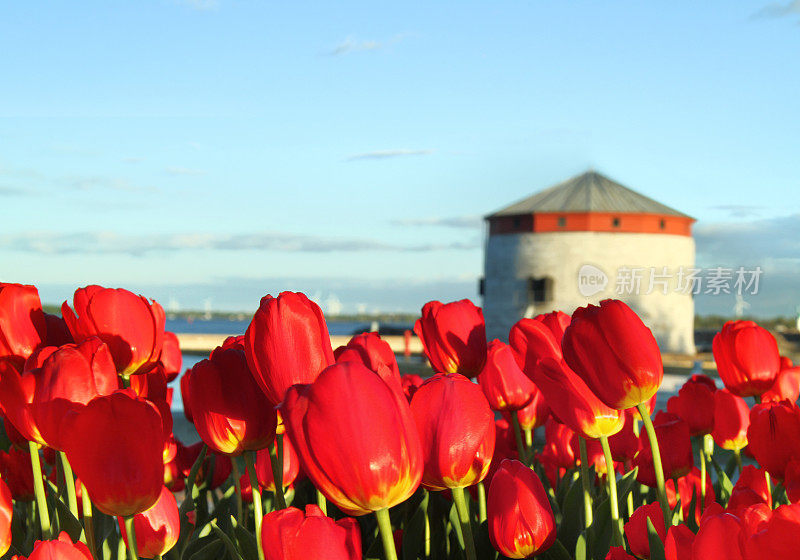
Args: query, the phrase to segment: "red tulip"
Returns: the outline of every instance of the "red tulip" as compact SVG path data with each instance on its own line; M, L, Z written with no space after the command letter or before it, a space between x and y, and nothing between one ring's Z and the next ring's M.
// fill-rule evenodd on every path
M147 510L134 516L134 529L139 556L146 558L160 557L173 548L178 540L180 529L180 522L177 504L175 497L167 488L163 487L156 503ZM118 518L120 531L126 545L128 544L128 536L122 519Z
M35 376L32 372L21 373L18 361L8 357L0 358L0 408L4 410L7 426L12 425L26 440L33 441L45 446L45 442L32 416L30 403L32 402L35 385Z
M93 284L75 291L73 302L74 312L65 301L62 307L62 314L75 341L80 342L95 336L107 344L112 355L118 373L126 378L135 373L142 373L150 370L158 360L161 353L164 337L165 314L163 309L158 303L123 289L108 289Z
M213 451L208 454L198 470L195 482L198 486L206 480L209 475L214 475L209 482L210 489L216 489L223 484L229 476L232 470L232 465L231 460L228 456L219 454ZM178 441L176 461L181 473L184 477L188 477L192 467L197 460L205 442L201 441L186 447Z
M535 473L519 461L506 459L493 477L489 488L487 502L487 515L489 535L494 548L506 556L512 558L526 558L545 551L553 544L556 538L556 526L554 516L547 495L541 482Z
M566 329L562 343L564 358L570 366L586 383L589 388L608 406L620 410L627 409L647 401L656 393L663 379L663 367L660 352L653 334L630 307L618 300L603 300L599 306L590 305L584 308L578 308L573 314L570 326Z
M726 513L712 515L704 515L692 547L692 560L742 560L742 548L740 542L742 528L740 519L733 515Z
M793 366L791 361L787 358L781 357L781 368L772 387L760 397L762 401L775 401L788 400L794 404L800 397L800 367Z
M542 452L536 457L540 462L553 464L560 468L568 469L573 468L576 464L577 458L575 450L577 449L577 434L567 426L551 417L547 421L545 425L545 445Z
M731 393L726 389L715 391L714 398L714 414L715 418L712 436L717 445L727 450L740 450L748 444L747 432L750 421L750 410L747 404L742 398Z
M488 471L495 444L494 414L480 388L461 374L448 374L440 373L426 381L417 391L412 399L410 407L421 440L424 462L423 485L434 490L470 486L483 480Z
M300 470L300 461L289 439L290 438L283 437L283 470L282 483L284 487L290 486L297 478ZM266 490L273 492L275 491L275 486L270 456L268 449L262 449L257 452L256 456L255 469L259 486Z
M770 490L767 484L766 476L766 471L751 465L745 465L742 470L737 481L732 490L727 509L730 512L736 514L750 506L756 504L765 504L771 508L772 504L772 499Z
M695 504L694 508L696 520L699 524L702 512L715 501L715 496L713 486L707 472L705 479L705 501L701 500L702 493L700 471L696 466L688 474L677 479L678 489L676 493L674 479L670 479L666 481L666 492L669 505L674 509L680 498L681 508L684 518L688 518L690 511L691 502L694 498Z
M382 377L390 385L401 389L400 374L395 355L387 341L381 339L377 332L361 333L352 337L346 346L341 346L334 350L334 356L337 362L348 361L355 361L361 363Z
M345 361L326 368L313 384L292 387L287 393L281 411L288 435L301 460L304 470L317 488L330 500L348 515L361 515L393 506L406 500L418 487L423 472L423 457L419 436L406 399L363 365Z
M282 292L276 299L269 295L263 298L246 332L244 342L248 365L259 385L274 406L282 402L287 389L294 384L307 384L313 382L323 369L335 362L326 323L320 308L302 293Z
M11 525L13 513L12 493L6 483L0 478L0 556L4 555L10 547L12 539Z
M544 425L550 415L550 410L543 394L537 387L531 402L523 408L516 411L520 425L523 430L532 430ZM503 411L501 414L510 421L510 411Z
M444 304L438 301L432 301L425 304L422 309L422 317L415 322L414 331L423 344L424 351L435 373L460 373L469 377L474 377L482 370L486 359L487 347L483 314L481 309L465 298L465 300Z
M713 352L719 374L726 388L740 397L760 395L769 390L774 383L780 367L780 359L777 344L773 336L766 330L751 321L728 321L713 339Z
M421 386L424 380L421 376L413 374L405 374L401 376L401 386L406 397L409 402L418 388Z
M626 552L624 547L620 546L612 546L609 550L608 554L606 555L605 560L636 560L636 557L631 555Z
M770 475L780 480L784 479L784 472L789 461L793 458L800 458L800 407L785 400L777 403L771 402L755 405L750 412L750 424L747 430L747 437L749 444L749 449L760 466L767 470Z
M606 406L589 388L584 382L563 360L559 362L551 358L543 358L533 371L533 381L543 394L551 412L574 431L586 438L596 438L613 435L621 430L624 422L624 417L620 411Z
M492 409L500 411L506 410L517 411L529 405L538 391L532 381L522 372L515 359L511 347L496 339L489 344L486 363L478 378L478 382Z
M261 545L266 560L303 560L321 558L328 560L362 560L360 527L354 518L345 518L337 521L325 516L317 505L306 505L305 511L292 507L271 512L264 516L261 528Z
M624 524L624 532L631 551L634 555L640 558L650 558L650 551L648 525L647 521L649 519L663 544L666 538L666 531L664 517L660 504L655 502L641 506L634 511L628 522Z
M160 414L152 403L134 396L127 390L95 398L83 409L67 418L61 439L69 461L75 473L85 485L92 501L101 511L110 515L128 516L143 512L154 504L159 497L163 483L163 466L162 453L165 445Z
M33 475L31 463L31 457L29 452L21 450L15 446L9 448L8 452L0 451L0 479L5 481L12 493L14 500L19 501L32 501L34 497Z
M487 475L483 481L485 487L488 487L494 475L499 468L501 463L506 459L519 459L514 433L510 425L505 419L499 419L495 421L495 431L496 435L494 451ZM470 491L473 491L471 486Z
M10 357L20 367L28 357L46 338L46 322L37 290L35 286L5 283L0 283L0 357Z
M624 414L624 424L622 429L617 433L609 437L609 442L612 458L616 461L624 463L632 461L639 450L639 439L634 430L634 422L636 422L633 412L637 409L627 409Z
M714 393L716 389L714 381L705 375L693 375L683 385L676 396L670 397L667 403L667 410L671 413L678 415L688 423L691 436L709 434L714 428Z
M534 319L521 319L511 329L509 335L509 342L518 365L527 376L531 377L541 359L550 358L558 361L562 360L561 339L562 333L553 331L547 322L540 320L540 316Z
M27 558L27 560L92 560L92 556L87 546L81 542L73 543L67 533L62 530L57 540L47 541L35 541L32 553Z
M780 505L765 523L761 524L759 528L747 541L745 547L745 560L760 560L765 558L776 559L787 559L797 557L797 549L800 538L800 504Z
M657 413L653 423L657 438L665 478L679 478L688 474L694 466L693 452L687 423L675 415L663 411ZM643 431L640 435L640 450L634 461L634 465L638 467L637 480L641 483L651 487L656 487L656 477L651 448L647 435Z
M539 315L533 318L542 323L549 328L559 342L563 339L564 333L571 322L571 316L568 314L561 311L555 311Z
M62 450L61 435L64 417L71 411L79 410L96 396L110 394L119 388L119 380L112 357L106 344L96 337L92 337L77 345L71 344L60 347L47 358L39 370L35 370L35 388L30 408L37 427L44 440L52 448Z
M47 337L43 344L46 346L59 347L68 344L74 344L75 342L64 319L57 315L44 313Z
M212 352L209 359L198 362L186 375L187 392L190 396L190 408L195 427L203 441L213 450L228 455L238 455L245 451L255 451L267 447L274 437L277 423L276 413L271 403L260 389L249 369L244 351L235 347L219 347Z
M182 367L182 355L178 338L176 334L167 331L165 334L159 361L163 366L168 382L173 381L180 374Z
M685 525L669 526L665 542L665 560L692 560L692 546L696 535Z

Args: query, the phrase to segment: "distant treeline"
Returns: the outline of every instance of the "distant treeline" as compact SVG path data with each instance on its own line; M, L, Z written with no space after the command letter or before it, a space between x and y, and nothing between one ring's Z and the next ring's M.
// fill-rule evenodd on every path
M773 330L796 329L797 321L796 317L780 317L766 318L748 317L750 316L737 317L717 315L697 315L695 318L695 329L721 329L725 322L736 319L743 320L752 320L765 328Z

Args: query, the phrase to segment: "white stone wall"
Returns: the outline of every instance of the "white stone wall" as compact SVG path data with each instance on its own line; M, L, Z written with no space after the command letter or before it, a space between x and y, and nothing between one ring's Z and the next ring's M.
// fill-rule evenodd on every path
M488 237L485 255L485 292L483 305L488 337L507 340L509 329L519 318L557 310L571 313L578 307L610 298L621 299L633 308L653 332L663 352L694 354L694 304L691 294L676 291L680 267L691 268L695 261L695 246L693 238L687 236L641 233L594 232L549 232L494 235ZM530 305L528 301L528 278L550 276L553 280L553 300L548 304ZM624 293L618 293L618 272L625 267L629 269L640 268L640 287L631 294L627 284ZM579 287L579 273L586 264L600 271L583 268L584 294L589 290L592 276L602 280L603 274L608 278L605 288L592 295L583 295ZM659 284L648 294L652 268L660 275L663 267L667 267L667 295Z

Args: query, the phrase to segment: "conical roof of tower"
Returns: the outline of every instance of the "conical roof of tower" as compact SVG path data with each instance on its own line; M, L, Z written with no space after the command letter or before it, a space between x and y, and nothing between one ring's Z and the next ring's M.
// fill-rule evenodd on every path
M685 217L689 216L622 185L595 171L588 171L537 193L490 214L487 218L515 215L541 213L581 213L592 212L615 213L644 213Z

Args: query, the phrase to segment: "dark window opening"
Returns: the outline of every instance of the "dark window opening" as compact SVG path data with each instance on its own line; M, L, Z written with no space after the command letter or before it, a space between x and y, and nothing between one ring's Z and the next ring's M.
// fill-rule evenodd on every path
M558 222L557 222L559 227L565 227L566 225L566 217L562 216L561 216L559 217L558 218Z
M666 225L665 221L666 220L662 219L660 221L660 229L665 229Z
M620 218L616 217L614 219L613 217L612 223L613 227L619 227L620 225Z
M521 224L521 221L519 217L515 217L513 220L513 228L515 229L519 229Z
M545 277L541 278L530 278L528 287L529 291L529 301L537 304L542 303L546 303L552 301L553 295L553 279L549 277Z
M485 278L481 277L480 279L479 277L478 289L480 297L485 295Z

